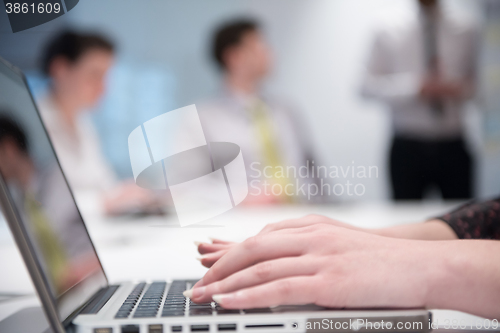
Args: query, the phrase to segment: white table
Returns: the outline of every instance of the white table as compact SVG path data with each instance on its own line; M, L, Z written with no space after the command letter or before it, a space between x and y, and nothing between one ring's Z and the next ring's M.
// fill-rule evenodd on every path
M324 206L247 207L239 207L220 216L198 225L181 228L178 224L175 214L161 217L129 218L110 218L102 216L94 198L83 194L77 197L90 233L110 282L130 280L177 278L199 278L206 271L195 258L197 254L193 241L207 241L209 236L232 240L241 240L258 232L265 224L285 219L298 217L312 213L321 214L364 227L380 227L420 221L447 211L453 204L428 203L416 204L348 204ZM5 224L0 221L0 292L34 294L32 285L19 253L16 248ZM6 302L0 302L0 320L24 307L38 303L37 297L32 296L19 298ZM451 320L456 319L467 323L468 327L475 324L477 317L454 311L437 310L432 312L441 325L447 319Z

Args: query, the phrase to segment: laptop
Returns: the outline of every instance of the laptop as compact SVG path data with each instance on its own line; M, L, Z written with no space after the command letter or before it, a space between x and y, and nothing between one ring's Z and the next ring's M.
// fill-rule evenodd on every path
M429 332L430 314L426 309L368 309L344 310L323 308L313 305L234 310L224 309L214 302L203 304L195 304L181 294L197 281L189 280L141 281L109 284L84 223L22 73L0 57L0 204L33 281L47 318L54 333L72 332L85 333L251 332L323 332L327 331L354 332L384 331L413 332Z

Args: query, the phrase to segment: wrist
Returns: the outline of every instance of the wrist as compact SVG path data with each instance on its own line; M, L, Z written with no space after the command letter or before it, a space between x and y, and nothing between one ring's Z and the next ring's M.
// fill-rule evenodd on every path
M368 232L380 236L396 238L420 240L453 240L458 238L452 228L445 222L441 220L437 219L413 224L401 225L378 229L365 230Z
M366 231L372 234L385 237L398 238L406 238L400 236L396 228L398 227L387 227L385 228L371 229L367 229Z
M460 267L459 259L450 249L450 242L442 241L427 242L428 243L424 250L426 254L422 257L425 258L426 266L423 276L424 296L424 304L426 308L436 309L453 308L453 304L450 304L450 298L448 292L458 286L454 282L460 274L459 266Z
M395 282L390 288L394 291L397 298L394 302L397 306L420 308L436 308L436 304L444 299L438 294L447 288L446 283L448 275L448 271L443 263L443 257L440 252L441 251L440 242L402 239L396 239L392 240L386 239L387 244L392 244L395 248L390 248L388 257L395 253L398 267L397 271L392 273L396 278Z

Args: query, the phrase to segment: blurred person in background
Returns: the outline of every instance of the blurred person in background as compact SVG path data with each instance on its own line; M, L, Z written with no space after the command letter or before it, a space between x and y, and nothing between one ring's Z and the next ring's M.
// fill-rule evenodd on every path
M437 0L418 0L419 12L412 19L402 18L397 22L390 23L376 33L369 59L366 74L361 93L366 97L378 99L387 105L392 113L392 122L394 133L390 155L390 173L394 200L422 199L427 191L433 187L438 189L444 199L459 199L470 198L473 194L473 160L465 144L462 114L466 102L473 97L475 89L476 69L476 62L478 50L478 34L474 24L470 20L453 16L444 9Z
M223 141L234 142L241 147L249 179L249 195L245 202L259 204L296 202L301 200L296 194L297 184L316 182L310 172L306 180L285 171L287 166L309 168L315 161L309 134L293 107L264 93L261 86L272 68L271 52L260 30L258 23L250 19L240 19L224 24L217 29L212 40L212 55L222 74L222 89L218 96L200 105L199 109L200 117L208 141ZM289 189L290 196L284 192L278 195L280 189ZM316 196L315 200L321 200L320 196ZM280 173L282 166L285 172ZM273 194L272 185L276 190Z
M43 59L43 71L51 80L49 92L38 101L40 111L63 169L73 190L77 191L92 191L104 194L104 211L110 214L126 213L141 210L152 204L153 199L148 192L138 187L132 182L119 183L115 174L102 152L97 131L89 118L85 116L103 95L105 88L105 77L114 60L114 45L109 41L100 35L78 33L70 31L64 31L53 38L47 45Z
M26 230L31 231L37 247L44 256L43 267L51 278L52 287L59 292L66 290L86 276L90 270L96 270L101 266L93 253L93 249L86 239L78 236L86 233L79 221L80 217L72 201L71 196L67 193L64 178L58 168L54 167L54 163L35 163L30 152L30 148L33 143L26 134L26 130L18 120L14 119L15 111L1 109L0 114L0 173L13 195L13 199L24 221L28 221L31 225ZM68 201L64 209L60 209L62 201Z

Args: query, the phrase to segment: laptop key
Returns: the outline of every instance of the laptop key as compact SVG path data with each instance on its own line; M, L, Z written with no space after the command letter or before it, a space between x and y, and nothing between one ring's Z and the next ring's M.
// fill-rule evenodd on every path
M237 327L237 325L233 323L234 324L218 324L218 331L236 331Z
M240 310L232 309L219 309L221 310L217 310L216 313L218 315L225 315L236 314L240 314Z
M164 312L160 315L163 317L182 316L184 316L184 311L178 311L174 312L166 311L168 312Z
M159 310L156 308L144 308L142 309L138 309L134 312L137 313L146 313L153 312L155 313Z
M209 325L191 325L191 332L210 331L209 330Z
M133 316L135 317L133 318L153 318L157 316L154 314L137 314Z
M138 333L141 331L139 331L140 329L138 325L123 325L125 326L121 326L121 332L124 333Z
M163 310L173 309L177 309L179 308L183 309L185 308L185 304L164 304Z
M257 314L272 313L272 310L269 308L255 308L253 309L248 309L244 310L244 313L247 314Z
M210 309L209 311L205 310L190 310L189 313L190 316L210 316L212 315L212 311Z
M119 314L128 314L132 311L128 310L121 310L121 309L116 313Z

